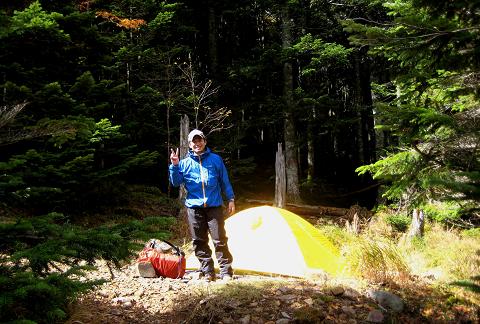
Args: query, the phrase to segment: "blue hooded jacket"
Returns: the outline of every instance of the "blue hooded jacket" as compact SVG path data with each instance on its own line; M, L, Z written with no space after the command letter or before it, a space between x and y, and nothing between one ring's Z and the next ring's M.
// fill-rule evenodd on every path
M188 208L197 207L214 207L221 206L223 202L222 191L228 200L234 199L234 193L228 175L226 168L221 157L213 152L207 147L204 153L199 156L195 155L192 151L189 151L189 156L179 161L177 166L171 164L169 167L169 178L173 186L177 187L184 183L187 193L185 204Z

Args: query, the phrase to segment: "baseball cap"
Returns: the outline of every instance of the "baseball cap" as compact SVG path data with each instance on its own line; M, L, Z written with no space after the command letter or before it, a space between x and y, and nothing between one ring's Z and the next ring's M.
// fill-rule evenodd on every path
M198 130L199 129L195 129L191 131L188 136L188 142L192 142L194 137L197 136L199 136L203 138L203 139L207 139L206 138L202 131Z

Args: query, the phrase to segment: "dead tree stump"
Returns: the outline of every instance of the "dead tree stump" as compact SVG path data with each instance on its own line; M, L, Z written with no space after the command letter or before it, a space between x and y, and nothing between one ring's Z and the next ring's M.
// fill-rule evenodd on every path
M180 123L180 132L179 137L180 135L179 144L179 158L181 159L185 157L188 152L188 145L189 123L189 119L187 115L183 115L181 118ZM182 206L186 196L186 192L183 183L180 187L179 194L179 202L180 202Z
M351 224L348 219L346 222L346 230L351 233L356 235L360 233L360 226L358 213L354 213L353 218Z
M185 158L188 152L189 119L187 115L183 115L180 122L179 157L180 159ZM182 225L180 231L182 236L187 237L189 236L189 230L187 224L188 224L187 215L187 210L184 204L186 197L186 193L185 186L182 184L179 189L179 200L180 208L178 216L178 220L182 220Z
M415 237L420 238L422 238L424 234L424 216L423 211L418 209L414 209L413 212L412 216L412 220L408 233L408 237L411 239Z
M278 149L276 153L276 157L275 168L276 172L275 183L275 192L274 205L280 208L284 208L286 203L286 179L285 158L281 143L278 143Z

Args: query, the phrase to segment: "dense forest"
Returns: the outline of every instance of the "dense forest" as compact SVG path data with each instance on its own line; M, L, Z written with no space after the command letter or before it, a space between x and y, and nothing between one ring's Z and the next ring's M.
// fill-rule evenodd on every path
M29 300L45 299L38 303L52 321L66 317L61 303L93 285L72 280L70 276L88 268L78 260L91 261L100 256L115 264L129 256L134 246L132 239L145 239L154 234L166 237L178 211L177 192L168 184L169 149L180 146L180 121L187 117L191 128L201 128L208 137L208 145L224 158L238 199L255 198L273 200L275 180L275 155L279 142L285 150L287 202L344 207L356 204L372 209L381 206L409 213L415 208L424 210L428 218L459 228L476 228L480 219L480 171L479 44L480 1L393 0L389 2L375 0L205 1L110 0L34 1L3 1L0 5L0 277L2 320L10 320L20 313L34 320L38 309L26 309ZM145 212L138 216L129 206L142 203L153 196L163 206L162 215ZM49 271L54 262L69 264L69 272L59 275Z

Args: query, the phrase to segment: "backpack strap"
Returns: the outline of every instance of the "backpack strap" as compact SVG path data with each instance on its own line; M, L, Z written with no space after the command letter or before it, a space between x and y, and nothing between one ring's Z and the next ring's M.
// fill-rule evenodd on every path
M161 239L161 241L165 242L167 244L172 247L172 248L176 253L176 255L180 257L178 261L178 265L177 272L178 274L176 279L180 278L181 277L182 269L184 273L185 268L184 270L183 267L183 260L185 257L185 255L183 251L181 251L179 247L178 247L166 240Z
M178 247L166 240L161 239L161 241L165 242L167 244L172 247L172 248L176 253L179 256L184 256L184 254L180 249L179 247Z

